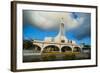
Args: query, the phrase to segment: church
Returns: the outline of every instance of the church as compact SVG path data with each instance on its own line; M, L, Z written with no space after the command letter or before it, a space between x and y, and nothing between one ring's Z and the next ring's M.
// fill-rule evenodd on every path
M45 41L35 40L32 41L34 46L34 51L33 49L34 53L39 52L37 53L42 53L55 52L67 52L65 53L70 52L70 53L77 52L81 52L82 50L81 51L82 46L78 45L74 40L69 40L65 35L65 30L63 21L63 17L61 20L61 23L59 25L59 32L57 36L55 37L45 37L44 40Z

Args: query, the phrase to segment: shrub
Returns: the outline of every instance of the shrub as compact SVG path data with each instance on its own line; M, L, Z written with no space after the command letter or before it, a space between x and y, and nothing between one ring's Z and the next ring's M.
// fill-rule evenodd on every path
M43 61L51 61L56 60L56 56L54 55L43 55L42 58Z
M63 56L63 60L74 60L75 59L75 55L73 54L69 55L67 54Z

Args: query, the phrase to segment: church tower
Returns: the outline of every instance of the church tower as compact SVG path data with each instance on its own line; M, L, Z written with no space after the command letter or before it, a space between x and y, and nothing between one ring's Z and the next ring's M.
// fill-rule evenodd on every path
M68 40L65 35L65 29L63 21L63 17L61 20L60 26L59 24L60 29L59 27L59 33L58 34L55 38L55 42L64 43L68 41Z

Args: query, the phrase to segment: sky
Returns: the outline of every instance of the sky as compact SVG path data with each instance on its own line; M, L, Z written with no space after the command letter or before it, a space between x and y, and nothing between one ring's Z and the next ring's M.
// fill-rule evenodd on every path
M31 39L44 40L45 37L56 37L57 33L58 35L59 30L59 26L61 23L62 21L64 24L65 34L66 38L70 39L68 40L73 40L77 42L78 44L82 43L89 44L90 46L91 42L91 15L90 13L74 12L61 12L41 11L24 10L23 10L23 38L28 40ZM63 17L63 21L62 19Z

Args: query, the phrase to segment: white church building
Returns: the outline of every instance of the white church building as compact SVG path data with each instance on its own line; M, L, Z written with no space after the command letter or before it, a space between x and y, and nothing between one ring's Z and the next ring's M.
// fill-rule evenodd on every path
M68 52L69 51L73 53L74 52L81 52L81 48L83 48L79 45L73 40L69 40L65 35L65 29L64 24L61 20L61 24L60 22L59 27L60 27L58 35L55 37L45 37L44 40L45 41L35 40L32 41L34 46L35 46L34 49L35 53L36 51L41 53L46 52L44 53L49 52L55 51L62 52Z

